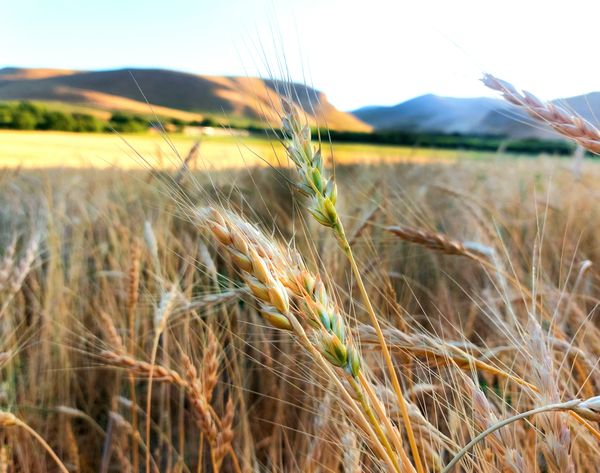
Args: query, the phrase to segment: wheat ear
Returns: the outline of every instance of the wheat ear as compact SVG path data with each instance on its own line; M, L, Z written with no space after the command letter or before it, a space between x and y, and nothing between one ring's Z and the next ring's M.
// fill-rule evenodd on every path
M344 369L348 376L348 380L360 401L362 429L366 429L376 446L378 442L385 452L381 458L390 463L393 471L400 471L391 446L371 409L356 380L361 368L359 355L348 338L343 318L327 295L323 283L302 266L300 256L287 254L263 235L254 227L234 214L206 207L198 212L199 223L210 230L213 236L228 253L234 265L249 288L258 304L261 316L274 327L291 331L299 342L314 358L338 386L348 401L348 405L353 407L354 403L331 366ZM310 332L308 336L299 320L305 322ZM290 300L290 293L294 299L294 307Z
M384 229L405 241L411 242L425 247L431 250L443 253L448 255L463 256L474 258L477 256L484 257L489 256L493 250L480 244L468 242L462 242L452 239L445 235L440 233L408 227L393 226L389 226Z
M215 415L205 395L205 389L195 367L189 357L185 355L182 356L182 363L186 376L185 380L178 372L159 364L150 363L138 360L128 355L109 350L105 350L99 354L108 364L126 369L129 373L162 382L167 382L184 390L192 406L199 429L207 438L212 450L220 446L220 452L226 451L232 457L233 463L237 464L237 458L231 447L231 441L227 444L226 440L232 439L231 424L226 424L233 415L230 411L234 406L229 406L224 420L215 422ZM219 433L221 435L219 444Z
M379 321L365 286L342 222L336 207L337 197L337 187L333 177L327 178L325 174L324 164L320 148L314 149L311 140L311 132L307 123L301 120L297 110L290 101L282 99L284 114L282 121L287 153L290 160L294 163L300 178L297 188L309 198L308 209L317 222L332 229L340 247L348 258L360 292L371 322L377 333L383 356L400 408L416 469L418 473L425 473L420 457L407 406L391 355L386 343Z
M504 99L524 110L535 119L548 125L561 135L571 139L586 149L596 154L600 154L600 130L580 116L570 112L559 106L549 102L544 102L532 94L526 91L519 92L513 85L486 73L481 80L486 86L501 93Z

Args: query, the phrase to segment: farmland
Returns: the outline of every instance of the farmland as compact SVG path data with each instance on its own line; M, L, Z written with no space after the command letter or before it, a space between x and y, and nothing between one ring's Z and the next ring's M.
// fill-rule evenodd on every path
M0 167L42 168L55 167L83 167L108 168L116 166L125 168L154 167L178 167L180 163L174 150L184 157L198 138L180 135L169 136L167 140L158 134L120 135L114 134L12 131L0 131ZM201 158L198 162L198 166L214 169L233 168L244 166L265 165L265 161L275 165L279 156L280 162L285 162L283 148L275 141L257 137L209 136L201 139ZM378 145L340 143L333 146L336 162L340 164L422 162L453 162L461 158L479 159L496 157L496 153L453 150L437 150ZM330 146L323 146L324 155L331 155Z

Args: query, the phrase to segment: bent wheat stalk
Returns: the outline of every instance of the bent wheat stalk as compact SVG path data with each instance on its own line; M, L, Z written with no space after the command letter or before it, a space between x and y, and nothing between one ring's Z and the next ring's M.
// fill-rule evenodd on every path
M561 135L571 139L586 149L596 154L600 154L600 130L578 115L570 112L559 106L549 102L544 102L532 94L526 91L519 92L513 85L490 74L485 74L482 81L486 86L501 93L506 101L523 109L533 118L548 125Z
M600 404L600 395L584 401L577 399L564 402L544 405L516 415L498 422L482 432L475 437L464 447L457 453L444 469L441 473L449 473L466 454L476 445L483 440L489 435L507 425L516 421L541 413L552 411L572 411L582 416L591 420L599 420Z
M31 427L26 423L11 413L3 411L0 411L0 426L9 428L12 427L20 427L31 435L47 452L62 473L69 473L69 471L48 443Z

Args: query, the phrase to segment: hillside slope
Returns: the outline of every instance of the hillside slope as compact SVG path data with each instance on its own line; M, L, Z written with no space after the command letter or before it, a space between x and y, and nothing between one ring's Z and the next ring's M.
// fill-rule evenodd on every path
M102 71L71 71L44 69L26 69L6 68L0 70L0 100L34 100L67 103L112 111L118 110L139 113L151 113L147 102L161 108L154 111L161 115L190 119L200 117L204 114L218 114L235 118L266 122L274 127L279 124L280 106L276 91L285 86L281 83L254 78L238 77L204 76L175 71L158 69L126 69ZM303 110L311 124L328 125L331 129L354 131L370 131L371 127L350 114L336 109L323 93L295 83L292 87L296 104Z

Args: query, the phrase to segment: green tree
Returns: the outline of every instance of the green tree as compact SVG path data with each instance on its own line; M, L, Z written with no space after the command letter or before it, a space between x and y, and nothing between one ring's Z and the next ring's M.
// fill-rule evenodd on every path
M16 107L16 111L21 112L25 112L29 113L34 116L38 123L43 121L44 114L45 110L41 107L37 105L27 101L20 101Z
M13 120L13 112L12 108L8 105L0 105L0 128L12 128Z
M136 133L145 131L148 129L148 125L145 119L141 117L133 115L126 114L121 112L117 112L112 115L110 122L110 126L115 130L119 132L128 133Z
M74 113L73 116L74 122L74 126L73 131L82 132L99 132L105 130L105 124L100 120L96 117L88 114Z
M201 120L200 124L202 126L212 127L216 127L220 126L220 123L215 119L211 117L207 117Z
M35 129L38 123L36 116L30 111L22 110L17 109L13 114L12 122L13 128L23 130L31 130Z
M72 115L57 111L49 111L44 113L43 120L38 125L38 129L49 130L70 131L74 130L75 126L75 121Z

